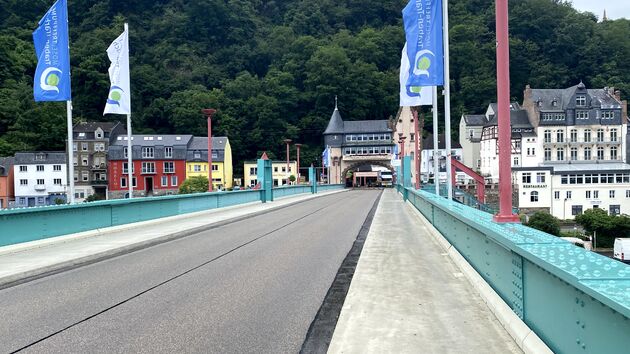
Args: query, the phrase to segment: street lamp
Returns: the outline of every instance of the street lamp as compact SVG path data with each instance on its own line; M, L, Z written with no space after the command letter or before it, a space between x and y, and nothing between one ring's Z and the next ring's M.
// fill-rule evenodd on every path
M404 173L404 156L405 158L404 144L406 137L403 136L403 133L399 133L399 141L401 148L400 147L401 161L401 165L402 183L403 187L405 186Z
M290 154L290 143L293 141L290 139L284 139L284 141L286 144L286 159L287 165L286 169L287 173L287 186L289 182L290 170L290 162L289 158Z
M212 136L211 132L212 116L216 113L216 109L202 109L202 113L207 117L208 143L208 167L209 171L208 172L209 184L208 191L211 192L213 191L212 167Z
M300 147L303 145L299 143L297 143L293 145L295 145L297 149L297 178L298 184L299 184L301 180L300 177Z

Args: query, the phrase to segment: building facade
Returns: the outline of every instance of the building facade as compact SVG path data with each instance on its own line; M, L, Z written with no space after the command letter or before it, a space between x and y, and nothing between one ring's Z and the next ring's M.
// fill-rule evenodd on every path
M67 197L68 182L66 152L20 152L15 154L15 160L13 168L14 180L15 202L14 207L27 207L53 205L66 203Z
M480 172L481 164L481 155L480 157L481 141L483 127L487 124L489 119L486 115L463 115L460 120L459 129L459 142L462 149L462 157L461 162L465 165L478 172Z
M297 182L297 176L295 172L297 169L297 161L289 161L289 169L287 170L287 161L272 161L272 172L273 186L284 186L290 184L289 177L292 175L296 177L296 184ZM244 187L252 187L256 186L258 182L257 173L257 161L244 161Z
M128 151L127 145L128 141L126 136L118 136L109 149L109 162L108 173L110 177L109 182L109 197L113 199L124 198L128 196L128 183L132 183L135 197L175 194L179 192L179 187L186 177L186 163L188 146L192 138L192 135L132 135L132 155L133 161L132 172L133 176L132 181L128 181L128 165L127 161Z
M440 184L445 184L447 181L446 167L447 159L447 151L445 147L445 135L441 133L438 137L438 147L437 152L435 149L433 135L429 135L425 138L423 140L420 165L421 167L421 180L424 184L434 179L434 170L436 163L439 171L439 180ZM459 143L453 141L451 147L451 154L452 158L461 161L463 158L463 150ZM461 172L456 172L456 183L461 184L466 183L468 179L465 173Z
M581 83L566 89L533 89L527 86L524 93L523 105L514 110L511 117L512 121L512 176L519 209L524 212L546 211L561 219L570 219L590 208L602 208L612 214L630 213L630 167L627 163L627 109L625 101L621 100L619 92L609 88L599 89L588 89ZM498 180L498 152L496 148L496 124L489 124L484 127L481 146L482 172L487 174L492 180Z
M4 157L0 159L0 209L5 209L9 207L9 205L13 204L15 198L14 187L14 171L13 167L14 163L14 157Z
M227 137L212 137L212 176L214 189L231 189L233 186L233 171L231 146ZM186 162L186 178L197 176L208 178L208 137L193 137L188 146Z
M80 203L86 198L95 194L104 200L107 196L108 180L108 155L109 147L115 140L118 136L126 134L126 130L120 122L83 122L76 124L73 128L74 173L75 189L75 200Z
M393 131L388 120L350 121L343 121L336 106L324 134L325 146L330 147L330 183L335 184L343 183L352 184L352 173L367 165L385 167L393 171L392 162L394 155L394 142Z

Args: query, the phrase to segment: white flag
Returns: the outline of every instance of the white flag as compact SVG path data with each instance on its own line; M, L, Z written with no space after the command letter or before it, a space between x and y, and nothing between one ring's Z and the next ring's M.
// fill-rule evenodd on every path
M108 97L105 108L104 114L131 114L130 82L129 67L129 52L128 29L127 24L125 24L125 30L119 37L114 40L107 50L107 53L111 63L109 70L109 75L111 84Z
M400 106L409 106L432 105L432 91L431 87L412 87L406 86L409 77L410 63L407 54L407 45L406 42L401 54L400 81Z

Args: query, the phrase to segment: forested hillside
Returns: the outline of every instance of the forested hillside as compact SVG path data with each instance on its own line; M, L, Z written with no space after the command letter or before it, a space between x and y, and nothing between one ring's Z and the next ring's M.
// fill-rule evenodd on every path
M339 95L339 107L344 119L383 119L396 114L398 107L398 67L404 38L400 13L406 0L296 0L292 1L242 0L68 0L70 18L73 104L75 120L123 120L122 116L101 116L109 86L107 71L109 65L105 49L122 31L124 22L129 22L130 34L133 125L136 132L205 134L205 122L198 110L207 107L218 108L214 133L228 135L231 139L238 170L240 161L253 158L264 149L282 158L284 137L304 144L303 164L317 162L322 148L321 136L334 106L334 95ZM525 83L537 87L566 87L582 80L590 87L616 86L624 96L630 95L630 20L598 22L594 15L577 13L567 2L555 0L514 0L510 2L512 96L520 101ZM32 96L32 79L36 62L31 36L32 30L54 0L4 0L0 17L0 157L21 150L42 149L51 150L64 149L65 129L65 103L34 103ZM477 113L496 98L494 38L494 2L487 0L450 0L450 7L453 122L457 122L462 113Z

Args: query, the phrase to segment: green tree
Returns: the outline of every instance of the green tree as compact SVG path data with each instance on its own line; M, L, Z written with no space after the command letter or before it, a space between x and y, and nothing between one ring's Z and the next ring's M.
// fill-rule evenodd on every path
M529 218L529 222L525 226L531 227L550 234L558 236L560 235L560 224L558 219L550 214L546 212L537 212Z
M208 178L203 176L194 176L188 178L180 185L179 192L181 194L203 193L208 191L209 185Z

